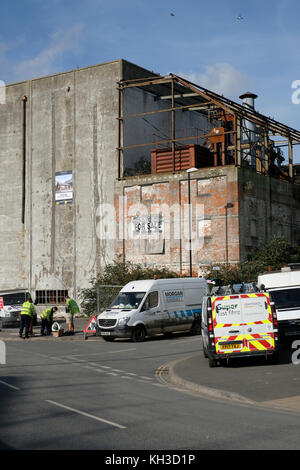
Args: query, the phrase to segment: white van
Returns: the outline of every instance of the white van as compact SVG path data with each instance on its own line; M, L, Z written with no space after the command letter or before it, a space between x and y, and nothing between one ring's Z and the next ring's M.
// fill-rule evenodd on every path
M204 297L203 301L202 320L202 332L203 352L205 357L209 359L209 366L212 367L216 366L218 362L234 357L241 357L257 355L263 355L267 357L272 357L275 363L278 355L278 338L276 313L267 293L257 293L212 296Z
M190 331L195 334L201 334L201 328L202 299L208 292L207 281L202 278L175 278L171 279L143 280L131 282L124 286L110 306L97 317L100 335L107 341L111 341L116 338L131 338L133 342L144 341L145 337L161 333L166 334L179 331Z
M269 272L259 275L257 284L259 289L267 291L274 302L277 314L279 331L281 335L287 336L300 335L300 270L289 267L284 267L279 271Z
M19 323L21 310L22 310L22 305L27 299L30 295L29 291L23 290L12 290L8 291L4 291L0 292L0 327L14 326ZM36 318L34 318L34 323L36 323Z

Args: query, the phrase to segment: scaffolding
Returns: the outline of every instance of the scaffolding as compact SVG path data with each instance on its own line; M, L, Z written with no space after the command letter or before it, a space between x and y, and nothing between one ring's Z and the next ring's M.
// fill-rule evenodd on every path
M170 149L172 157L172 169L175 174L175 155L178 148L188 144L201 144L211 151L212 159L212 166L234 165L238 167L247 166L259 173L276 177L287 181L294 182L293 162L293 147L300 144L300 132L258 112L253 108L239 104L229 99L173 74L165 76L154 75L150 77L130 80L122 80L118 82L119 98L119 121L118 146L117 150L118 156L119 179L124 178L124 153L131 149L145 148L156 149L163 147ZM131 119L143 119L146 123L148 118L169 112L170 129L167 135L158 129L154 139L146 142L135 142L124 145L124 123ZM134 89L142 90L153 97L153 109L137 113L124 113L124 95ZM191 135L187 135L186 129L180 131L176 125L176 115L179 111L191 113L199 113L206 118L206 129L195 128ZM288 160L287 171L281 168L282 156L281 147L288 147ZM162 103L166 103L166 107L162 107Z

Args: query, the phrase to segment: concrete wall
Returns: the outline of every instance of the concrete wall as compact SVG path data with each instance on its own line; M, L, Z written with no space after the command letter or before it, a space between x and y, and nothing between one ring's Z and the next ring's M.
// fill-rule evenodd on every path
M23 156L23 103L20 99L24 94L28 94L28 83L22 83L11 87L7 87L6 94L6 104L0 104L0 164L1 168L0 175L0 238L1 242L0 257L0 284L1 288L6 289L16 287L24 288L28 286L28 261L26 248L28 243L25 231L25 227L22 222L23 172L24 161Z
M122 61L115 62L7 86L6 104L0 106L0 127L1 137L0 160L2 166L0 193L1 208L0 215L1 230L0 289L8 289L29 287L31 291L49 289L68 289L72 295L76 295L78 289L88 286L90 278L98 272L101 265L113 258L114 250L112 241L101 239L96 235L101 216L98 210L99 203L113 203L113 186L117 173L117 160L116 156L117 136L118 96L115 83L122 78ZM71 170L73 174L73 204L59 205L55 204L55 172ZM26 160L26 203L25 224L21 221L22 203L22 104L20 97L27 95L26 141L27 145Z

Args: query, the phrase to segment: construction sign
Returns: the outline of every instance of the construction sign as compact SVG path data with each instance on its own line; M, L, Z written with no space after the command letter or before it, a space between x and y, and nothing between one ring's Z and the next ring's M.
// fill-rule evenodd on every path
M97 320L95 316L93 316L89 322L84 330L85 333L96 333L96 330Z

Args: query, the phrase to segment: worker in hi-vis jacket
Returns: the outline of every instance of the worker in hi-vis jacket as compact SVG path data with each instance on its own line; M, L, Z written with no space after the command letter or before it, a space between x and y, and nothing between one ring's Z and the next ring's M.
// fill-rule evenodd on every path
M66 301L66 321L68 325L68 331L73 334L74 334L74 316L76 313L80 313L80 310L76 301L68 296L67 295L65 299Z

